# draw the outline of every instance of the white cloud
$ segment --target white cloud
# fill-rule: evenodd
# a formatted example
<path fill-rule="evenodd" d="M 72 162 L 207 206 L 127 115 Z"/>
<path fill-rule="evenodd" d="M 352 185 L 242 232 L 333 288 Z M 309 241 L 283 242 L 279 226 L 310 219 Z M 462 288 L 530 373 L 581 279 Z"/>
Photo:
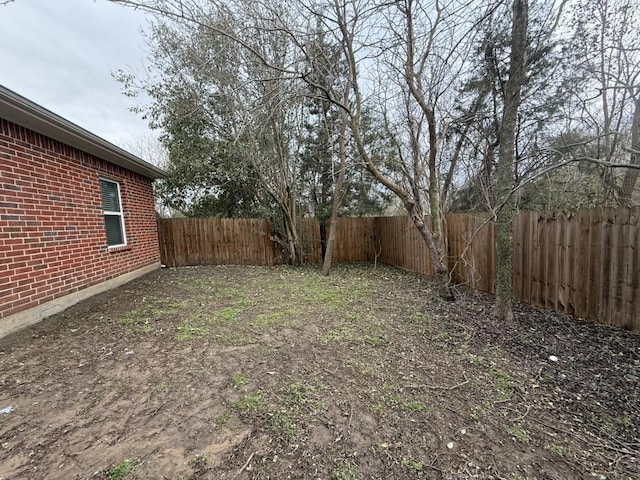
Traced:
<path fill-rule="evenodd" d="M 117 69 L 141 70 L 146 56 L 144 39 L 140 31 L 148 19 L 144 13 L 103 0 L 16 0 L 0 9 L 0 84 L 108 140 L 121 145 L 131 143 L 137 137 L 148 135 L 149 130 L 145 121 L 128 110 L 133 101 L 123 95 L 121 85 L 110 75 Z"/>

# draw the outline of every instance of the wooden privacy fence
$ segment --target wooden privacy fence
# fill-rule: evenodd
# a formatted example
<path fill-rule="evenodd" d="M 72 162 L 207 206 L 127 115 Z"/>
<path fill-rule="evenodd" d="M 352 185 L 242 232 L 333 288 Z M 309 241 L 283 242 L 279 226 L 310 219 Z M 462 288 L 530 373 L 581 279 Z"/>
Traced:
<path fill-rule="evenodd" d="M 520 212 L 514 223 L 514 285 L 516 298 L 523 302 L 640 332 L 640 207 L 611 209 L 596 209 L 550 215 L 529 211 Z M 159 230 L 162 262 L 169 266 L 212 264 L 237 264 L 270 265 L 282 263 L 283 257 L 279 246 L 270 239 L 271 229 L 268 220 L 250 219 L 160 219 Z M 433 271 L 428 251 L 416 228 L 408 217 L 339 218 L 333 262 L 377 261 L 413 271 L 431 275 Z M 453 281 L 487 292 L 495 292 L 495 226 L 491 221 L 468 215 L 450 214 L 445 217 L 448 264 Z M 321 263 L 320 227 L 316 219 L 303 219 L 303 240 L 304 260 L 311 263 Z"/>
<path fill-rule="evenodd" d="M 176 218 L 174 219 L 159 219 L 158 226 L 161 260 L 163 264 L 173 267 L 177 266 L 219 264 L 272 265 L 278 262 L 279 252 L 275 243 L 270 240 L 271 227 L 267 219 L 223 219 L 201 218 Z"/>
<path fill-rule="evenodd" d="M 271 265 L 283 263 L 284 259 L 279 245 L 271 239 L 272 231 L 269 221 L 262 219 L 179 218 L 173 219 L 159 219 L 158 225 L 161 260 L 163 264 L 172 267 L 194 265 L 215 265 L 224 264 L 247 265 Z M 374 217 L 362 218 L 339 218 L 333 259 L 336 263 L 369 261 L 374 259 L 372 237 Z M 304 218 L 302 224 L 302 244 L 304 259 L 307 263 L 321 263 L 322 250 L 319 221 L 312 218 Z"/>

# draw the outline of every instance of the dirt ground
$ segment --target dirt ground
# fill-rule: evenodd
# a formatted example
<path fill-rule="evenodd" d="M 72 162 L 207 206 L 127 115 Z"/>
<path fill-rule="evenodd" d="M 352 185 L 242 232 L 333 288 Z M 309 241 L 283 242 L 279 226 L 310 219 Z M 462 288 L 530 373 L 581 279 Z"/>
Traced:
<path fill-rule="evenodd" d="M 363 479 L 640 479 L 640 336 L 518 305 L 514 325 L 497 324 L 491 317 L 492 297 L 460 289 L 456 303 L 440 302 L 427 279 L 392 268 L 368 265 L 337 266 L 330 278 L 321 277 L 317 268 L 224 266 L 164 269 L 82 303 L 35 326 L 0 340 L 0 408 L 14 407 L 10 413 L 0 414 L 0 479 Z"/>

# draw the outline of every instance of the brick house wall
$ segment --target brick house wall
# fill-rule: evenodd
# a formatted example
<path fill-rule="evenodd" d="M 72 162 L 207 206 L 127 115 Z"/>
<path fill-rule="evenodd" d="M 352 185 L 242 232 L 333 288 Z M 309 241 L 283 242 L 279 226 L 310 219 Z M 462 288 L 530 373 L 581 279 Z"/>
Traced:
<path fill-rule="evenodd" d="M 156 218 L 152 185 L 153 180 L 0 118 L 0 328 L 3 318 L 147 266 L 159 263 L 159 253 Z M 102 207 L 100 178 L 119 181 L 124 217 L 127 246 L 108 249 Z"/>

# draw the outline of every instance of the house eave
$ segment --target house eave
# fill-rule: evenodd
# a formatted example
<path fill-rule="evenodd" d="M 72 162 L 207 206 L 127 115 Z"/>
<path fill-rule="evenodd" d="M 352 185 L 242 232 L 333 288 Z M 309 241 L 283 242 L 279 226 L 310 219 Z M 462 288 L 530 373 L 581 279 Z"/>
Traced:
<path fill-rule="evenodd" d="M 10 90 L 0 85 L 0 117 L 8 121 L 41 134 L 88 153 L 109 162 L 153 179 L 159 179 L 168 177 L 167 172 L 151 164 L 79 126 Z"/>

